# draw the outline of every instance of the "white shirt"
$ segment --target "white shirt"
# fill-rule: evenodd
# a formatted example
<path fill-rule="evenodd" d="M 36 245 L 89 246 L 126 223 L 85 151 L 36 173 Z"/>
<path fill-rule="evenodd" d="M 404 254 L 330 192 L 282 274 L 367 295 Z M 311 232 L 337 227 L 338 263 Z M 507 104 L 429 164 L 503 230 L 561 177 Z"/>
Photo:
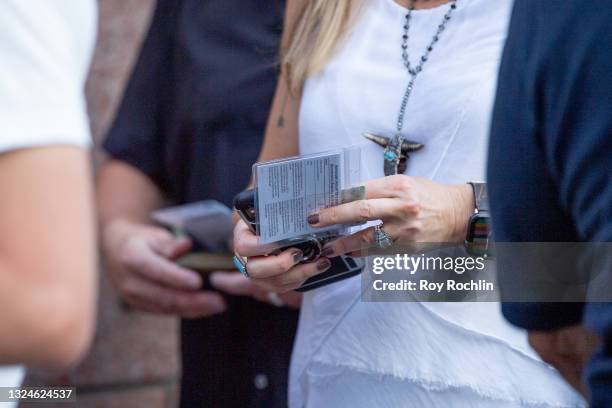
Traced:
<path fill-rule="evenodd" d="M 520 406 L 527 401 L 549 406 L 579 406 L 582 402 L 552 369 L 537 358 L 527 344 L 525 333 L 510 326 L 503 318 L 498 303 L 371 303 L 360 301 L 361 280 L 357 277 L 309 292 L 304 297 L 290 376 L 290 407 L 316 406 L 318 402 L 344 401 L 345 406 L 482 406 L 495 406 L 494 400 L 510 406 Z M 512 4 L 511 0 L 459 0 L 453 16 L 417 79 L 406 110 L 404 132 L 405 137 L 425 144 L 425 148 L 411 155 L 406 173 L 444 183 L 461 183 L 484 180 L 489 123 L 496 85 L 497 72 Z M 366 180 L 383 177 L 383 149 L 362 137 L 365 131 L 390 135 L 394 133 L 400 105 L 409 77 L 401 57 L 401 46 L 406 10 L 392 0 L 365 0 L 363 10 L 350 35 L 324 70 L 306 82 L 300 109 L 300 154 L 307 154 L 354 145 L 362 146 L 362 174 Z M 411 22 L 409 46 L 412 65 L 417 64 L 449 6 L 445 5 L 434 9 L 413 11 Z M 437 397 L 426 404 L 413 401 L 420 389 Z"/>
<path fill-rule="evenodd" d="M 90 143 L 90 134 L 83 89 L 89 66 L 94 45 L 96 25 L 96 4 L 94 0 L 1 0 L 0 5 L 0 116 L 0 151 L 36 145 L 59 144 L 76 144 L 85 146 Z"/>
<path fill-rule="evenodd" d="M 0 153 L 16 149 L 36 146 L 64 144 L 88 147 L 91 142 L 84 92 L 84 85 L 94 47 L 97 17 L 96 0 L 1 0 L 0 8 Z M 17 386 L 21 383 L 25 370 L 20 366 L 0 367 L 0 387 Z M 9 407 L 15 404 L 0 403 L 1 407 Z"/>

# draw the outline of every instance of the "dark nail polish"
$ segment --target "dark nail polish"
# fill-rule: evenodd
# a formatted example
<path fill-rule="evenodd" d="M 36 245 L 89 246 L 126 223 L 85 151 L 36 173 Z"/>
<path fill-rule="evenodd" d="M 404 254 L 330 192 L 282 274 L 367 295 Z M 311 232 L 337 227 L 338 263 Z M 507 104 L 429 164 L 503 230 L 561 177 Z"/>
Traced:
<path fill-rule="evenodd" d="M 321 259 L 317 264 L 317 269 L 320 271 L 324 271 L 328 269 L 331 265 L 331 261 L 328 259 Z"/>
<path fill-rule="evenodd" d="M 295 249 L 293 250 L 293 254 L 292 256 L 295 263 L 302 261 L 303 257 L 303 252 L 299 249 Z"/>
<path fill-rule="evenodd" d="M 323 248 L 322 253 L 321 251 L 321 256 L 324 257 L 330 257 L 334 254 L 334 250 L 333 247 L 330 246 L 328 247 Z"/>
<path fill-rule="evenodd" d="M 310 224 L 317 224 L 319 221 L 319 214 L 315 213 L 316 214 L 312 214 L 307 217 L 307 222 Z"/>

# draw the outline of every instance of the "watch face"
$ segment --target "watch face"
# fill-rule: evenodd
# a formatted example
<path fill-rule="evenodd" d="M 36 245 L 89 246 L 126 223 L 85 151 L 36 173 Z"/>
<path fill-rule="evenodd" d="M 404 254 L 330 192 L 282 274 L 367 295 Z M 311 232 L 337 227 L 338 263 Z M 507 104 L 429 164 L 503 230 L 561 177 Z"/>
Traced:
<path fill-rule="evenodd" d="M 490 237 L 490 217 L 481 213 L 472 215 L 469 223 L 466 241 L 468 252 L 473 255 L 481 256 L 486 255 Z"/>

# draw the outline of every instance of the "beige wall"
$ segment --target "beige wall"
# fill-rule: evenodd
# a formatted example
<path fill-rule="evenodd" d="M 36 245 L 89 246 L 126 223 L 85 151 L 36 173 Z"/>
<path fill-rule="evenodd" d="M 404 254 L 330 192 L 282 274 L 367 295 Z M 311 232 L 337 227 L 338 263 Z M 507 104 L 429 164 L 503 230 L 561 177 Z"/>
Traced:
<path fill-rule="evenodd" d="M 29 372 L 27 380 L 27 385 L 72 385 L 77 387 L 78 407 L 162 408 L 175 406 L 177 398 L 177 381 L 180 369 L 177 354 L 177 320 L 170 318 L 163 318 L 126 311 L 121 307 L 115 294 L 102 273 L 98 326 L 94 345 L 90 355 L 78 368 L 60 375 L 56 374 Z M 99 0 L 100 18 L 98 42 L 87 87 L 87 94 L 92 128 L 95 140 L 99 143 L 112 119 L 150 17 L 154 0 Z"/>

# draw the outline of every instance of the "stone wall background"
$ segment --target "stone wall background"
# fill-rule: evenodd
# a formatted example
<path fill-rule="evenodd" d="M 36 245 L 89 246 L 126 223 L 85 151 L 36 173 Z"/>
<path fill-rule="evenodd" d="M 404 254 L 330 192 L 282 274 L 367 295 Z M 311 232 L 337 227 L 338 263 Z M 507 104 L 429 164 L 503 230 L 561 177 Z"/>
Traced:
<path fill-rule="evenodd" d="M 171 408 L 177 405 L 180 365 L 178 357 L 178 322 L 175 318 L 153 316 L 123 309 L 102 270 L 100 281 L 100 295 L 97 331 L 91 353 L 79 367 L 66 373 L 29 372 L 26 381 L 27 386 L 57 385 L 56 386 L 77 386 L 78 407 L 115 408 Z M 112 120 L 148 25 L 155 0 L 99 0 L 99 21 L 97 45 L 86 90 L 93 134 L 96 142 L 100 142 Z M 22 404 L 21 407 L 29 408 L 29 404 Z"/>

